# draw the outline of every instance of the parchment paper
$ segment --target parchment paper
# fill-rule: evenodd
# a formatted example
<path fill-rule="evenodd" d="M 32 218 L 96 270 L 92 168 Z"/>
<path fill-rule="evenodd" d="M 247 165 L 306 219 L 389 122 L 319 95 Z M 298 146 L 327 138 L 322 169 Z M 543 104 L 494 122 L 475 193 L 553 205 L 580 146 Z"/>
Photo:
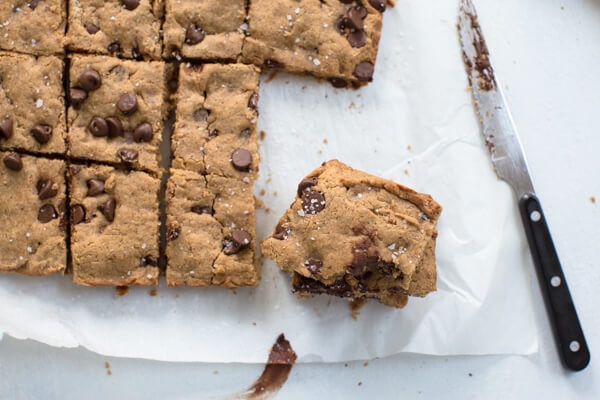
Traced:
<path fill-rule="evenodd" d="M 532 267 L 512 191 L 494 176 L 473 109 L 455 30 L 457 1 L 402 1 L 386 12 L 374 82 L 361 90 L 338 90 L 312 79 L 281 74 L 269 82 L 262 78 L 259 127 L 267 133 L 261 148 L 261 177 L 254 190 L 271 211 L 258 210 L 258 237 L 265 237 L 292 200 L 299 180 L 323 161 L 334 158 L 371 173 L 377 174 L 430 194 L 445 207 L 439 223 L 438 256 L 438 291 L 423 299 L 410 299 L 406 309 L 396 310 L 371 301 L 361 309 L 357 321 L 353 320 L 346 300 L 322 297 L 301 301 L 290 293 L 289 278 L 267 259 L 259 288 L 230 291 L 218 288 L 166 288 L 162 281 L 154 298 L 148 295 L 148 288 L 131 288 L 125 296 L 117 296 L 114 288 L 91 288 L 75 286 L 68 277 L 31 278 L 13 275 L 0 275 L 0 331 L 15 337 L 33 339 L 55 346 L 82 346 L 105 355 L 175 361 L 232 362 L 264 362 L 266 353 L 279 333 L 284 332 L 298 354 L 300 362 L 322 361 L 332 362 L 382 357 L 400 352 L 410 352 L 442 355 L 511 353 L 526 354 L 537 351 L 537 337 L 532 308 L 530 273 Z"/>

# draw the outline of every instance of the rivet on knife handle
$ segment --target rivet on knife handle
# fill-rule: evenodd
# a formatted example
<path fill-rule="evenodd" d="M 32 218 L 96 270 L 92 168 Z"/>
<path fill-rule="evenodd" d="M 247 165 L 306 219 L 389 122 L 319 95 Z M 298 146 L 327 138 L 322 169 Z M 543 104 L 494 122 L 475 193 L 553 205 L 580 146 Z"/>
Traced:
<path fill-rule="evenodd" d="M 563 362 L 567 368 L 577 371 L 584 369 L 590 361 L 590 354 L 563 271 L 548 228 L 540 203 L 535 194 L 529 193 L 522 196 L 519 201 L 519 206 L 525 230 L 533 259 L 537 269 L 537 273 L 545 300 L 548 313 L 553 322 L 556 340 Z"/>

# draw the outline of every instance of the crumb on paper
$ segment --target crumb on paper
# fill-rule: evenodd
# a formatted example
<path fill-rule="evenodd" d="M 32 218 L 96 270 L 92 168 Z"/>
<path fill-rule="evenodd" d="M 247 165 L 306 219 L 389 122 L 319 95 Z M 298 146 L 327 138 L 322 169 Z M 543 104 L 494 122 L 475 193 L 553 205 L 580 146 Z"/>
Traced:
<path fill-rule="evenodd" d="M 405 168 L 404 173 L 405 175 L 409 175 L 409 171 L 406 169 Z"/>
<path fill-rule="evenodd" d="M 470 86 L 466 87 L 466 91 L 470 92 L 471 90 L 472 92 L 472 88 L 473 87 Z"/>
<path fill-rule="evenodd" d="M 267 207 L 266 209 L 265 207 L 265 212 L 268 213 L 272 210 L 271 209 Z"/>
<path fill-rule="evenodd" d="M 469 377 L 472 377 L 473 375 L 470 371 L 468 374 Z"/>
<path fill-rule="evenodd" d="M 235 290 L 236 289 L 232 290 L 232 293 L 235 295 L 237 295 L 237 291 Z"/>
<path fill-rule="evenodd" d="M 317 152 L 318 154 L 322 154 L 323 153 L 322 149 L 318 149 Z"/>
<path fill-rule="evenodd" d="M 266 136 L 266 132 L 263 130 L 261 130 L 260 133 L 260 139 L 261 141 L 265 140 Z"/>
<path fill-rule="evenodd" d="M 358 384 L 358 386 L 362 386 L 362 381 L 359 381 Z"/>
<path fill-rule="evenodd" d="M 367 367 L 369 364 L 366 360 L 363 365 L 365 366 L 363 367 Z"/>
<path fill-rule="evenodd" d="M 107 369 L 107 375 L 111 376 L 112 375 L 112 371 L 109 369 Z"/>
<path fill-rule="evenodd" d="M 252 322 L 252 325 L 255 326 L 258 324 L 256 322 Z"/>
<path fill-rule="evenodd" d="M 348 367 L 348 363 L 346 363 L 345 362 L 344 367 Z"/>
<path fill-rule="evenodd" d="M 110 367 L 110 363 L 107 361 L 105 361 L 105 368 L 109 369 Z"/>
<path fill-rule="evenodd" d="M 259 193 L 260 196 L 264 196 L 266 194 L 266 190 L 263 188 L 262 188 Z"/>
<path fill-rule="evenodd" d="M 324 144 L 327 144 L 328 142 L 327 138 L 324 138 L 323 141 Z"/>
<path fill-rule="evenodd" d="M 177 292 L 175 295 L 175 298 L 179 298 L 180 296 L 179 292 L 178 294 Z"/>
<path fill-rule="evenodd" d="M 276 192 L 275 190 L 273 193 L 273 197 L 274 195 L 276 197 L 278 194 L 277 190 Z"/>
<path fill-rule="evenodd" d="M 596 203 L 596 199 L 595 196 L 591 196 L 590 199 L 591 203 L 595 204 Z"/>
<path fill-rule="evenodd" d="M 412 149 L 411 145 L 408 145 L 407 148 L 408 151 L 411 151 Z"/>
<path fill-rule="evenodd" d="M 148 294 L 153 297 L 157 296 L 157 289 L 155 288 L 151 288 L 153 289 L 148 290 Z"/>
<path fill-rule="evenodd" d="M 215 375 L 216 375 L 220 372 L 218 370 L 214 370 L 213 373 Z"/>

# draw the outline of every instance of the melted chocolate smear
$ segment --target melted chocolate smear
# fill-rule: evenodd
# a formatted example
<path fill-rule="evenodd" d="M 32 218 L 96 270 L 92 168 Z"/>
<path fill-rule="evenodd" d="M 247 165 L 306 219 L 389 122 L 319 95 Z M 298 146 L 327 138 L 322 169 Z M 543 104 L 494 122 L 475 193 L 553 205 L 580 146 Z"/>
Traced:
<path fill-rule="evenodd" d="M 126 294 L 128 291 L 128 286 L 118 286 L 117 285 L 116 290 L 118 296 L 122 296 Z"/>
<path fill-rule="evenodd" d="M 489 52 L 480 27 L 477 16 L 476 14 L 466 13 L 466 15 L 470 20 L 471 26 L 475 33 L 473 43 L 476 53 L 474 61 L 474 66 L 463 51 L 463 58 L 469 77 L 469 81 L 472 87 L 471 73 L 474 68 L 479 74 L 478 87 L 483 90 L 487 91 L 495 89 L 496 83 L 494 72 L 489 60 Z"/>
<path fill-rule="evenodd" d="M 260 399 L 265 400 L 275 397 L 278 392 L 287 380 L 297 357 L 289 342 L 282 333 L 277 338 L 270 351 L 267 363 L 260 377 L 245 391 L 238 397 L 242 399 Z"/>

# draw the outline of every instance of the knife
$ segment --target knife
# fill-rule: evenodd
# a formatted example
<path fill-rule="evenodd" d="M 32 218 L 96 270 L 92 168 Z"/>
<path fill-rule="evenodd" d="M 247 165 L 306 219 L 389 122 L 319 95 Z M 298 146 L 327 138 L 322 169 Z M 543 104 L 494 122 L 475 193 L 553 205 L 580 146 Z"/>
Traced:
<path fill-rule="evenodd" d="M 463 54 L 463 58 L 471 87 L 475 105 L 480 117 L 485 143 L 490 152 L 494 169 L 499 178 L 507 182 L 516 191 L 521 216 L 548 313 L 554 331 L 556 343 L 564 365 L 571 370 L 578 371 L 583 369 L 589 364 L 590 354 L 547 223 L 539 200 L 535 193 L 521 142 L 503 93 L 490 62 L 489 52 L 481 30 L 475 8 L 471 0 L 461 0 L 458 27 Z"/>

